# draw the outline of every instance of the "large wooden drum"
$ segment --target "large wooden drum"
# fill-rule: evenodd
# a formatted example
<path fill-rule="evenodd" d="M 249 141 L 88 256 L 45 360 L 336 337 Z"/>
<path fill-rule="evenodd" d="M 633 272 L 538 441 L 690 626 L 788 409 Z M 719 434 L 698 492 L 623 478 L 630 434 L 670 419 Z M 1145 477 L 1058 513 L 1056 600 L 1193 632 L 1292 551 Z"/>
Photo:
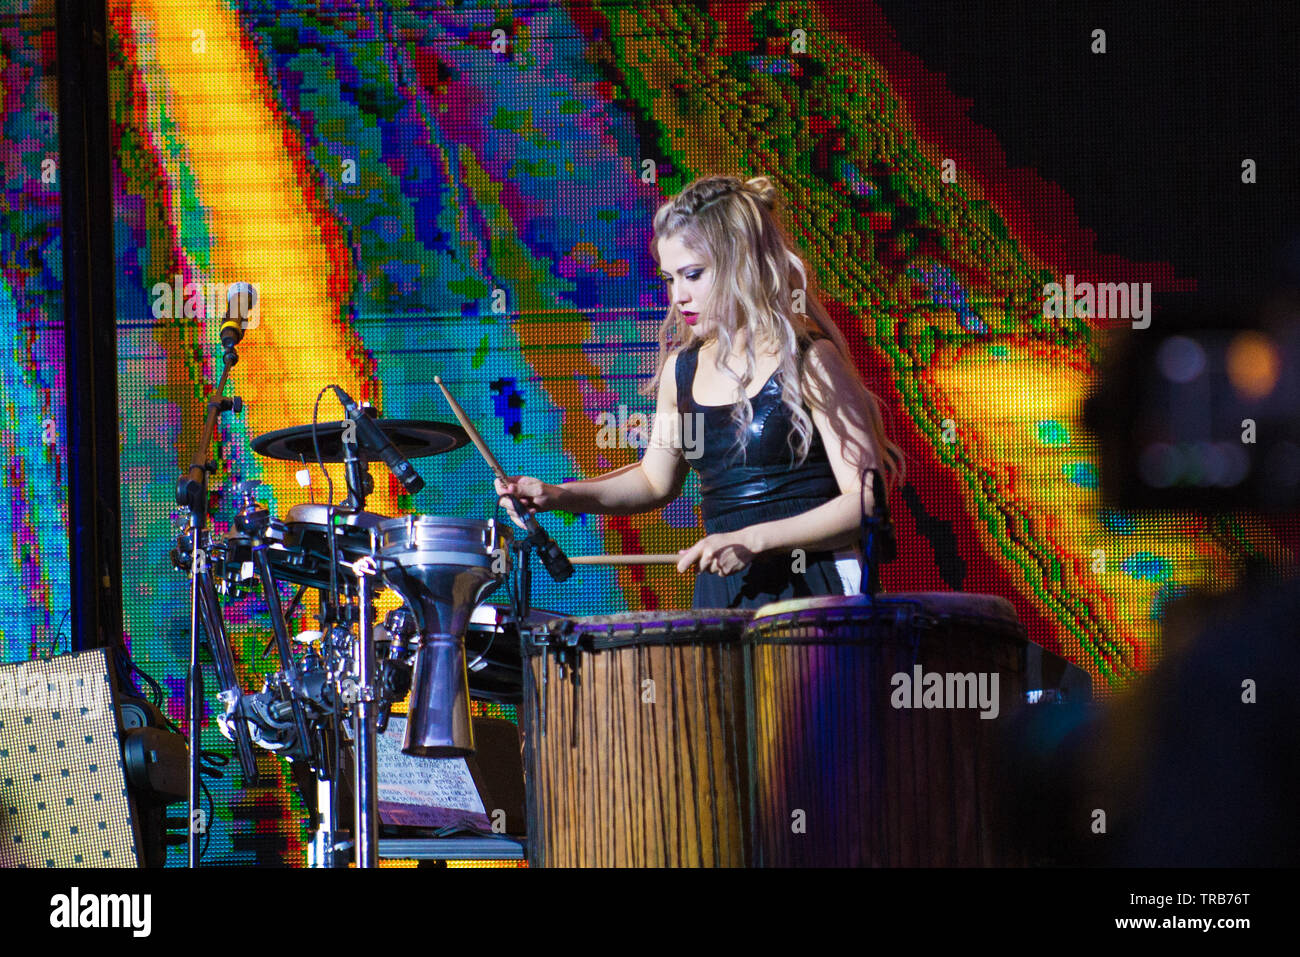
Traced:
<path fill-rule="evenodd" d="M 758 866 L 969 866 L 1019 863 L 1005 845 L 996 808 L 996 734 L 1002 721 L 1025 703 L 1025 636 L 1012 605 L 1000 597 L 963 593 L 910 593 L 805 599 L 772 604 L 756 611 L 748 633 L 750 764 L 753 776 L 752 862 Z"/>
<path fill-rule="evenodd" d="M 529 864 L 535 866 L 742 866 L 747 864 L 745 798 L 747 793 L 744 670 L 741 642 L 750 612 L 699 610 L 631 613 L 573 620 L 525 645 L 524 694 L 519 714 L 523 733 L 528 802 Z"/>

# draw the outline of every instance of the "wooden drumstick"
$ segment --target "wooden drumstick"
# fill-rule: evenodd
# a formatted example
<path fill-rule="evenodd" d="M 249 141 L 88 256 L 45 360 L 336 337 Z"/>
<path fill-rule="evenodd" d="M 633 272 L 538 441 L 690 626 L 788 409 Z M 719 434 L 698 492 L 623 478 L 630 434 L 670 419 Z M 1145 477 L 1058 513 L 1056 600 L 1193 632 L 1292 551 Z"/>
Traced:
<path fill-rule="evenodd" d="M 435 375 L 434 380 L 442 391 L 450 407 L 467 434 L 498 479 L 504 484 L 508 484 L 508 477 L 466 414 L 441 381 L 440 376 Z M 677 564 L 680 556 L 673 554 L 653 554 L 631 555 L 601 555 L 569 557 L 570 564 L 599 565 L 630 565 Z"/>
<path fill-rule="evenodd" d="M 440 376 L 435 375 L 434 380 L 442 391 L 453 412 L 473 443 L 496 476 L 504 484 L 508 483 L 508 477 L 464 411 L 441 381 Z"/>
<path fill-rule="evenodd" d="M 676 565 L 681 556 L 674 554 L 614 554 L 607 555 L 570 556 L 570 563 L 588 565 L 646 565 L 667 564 Z"/>

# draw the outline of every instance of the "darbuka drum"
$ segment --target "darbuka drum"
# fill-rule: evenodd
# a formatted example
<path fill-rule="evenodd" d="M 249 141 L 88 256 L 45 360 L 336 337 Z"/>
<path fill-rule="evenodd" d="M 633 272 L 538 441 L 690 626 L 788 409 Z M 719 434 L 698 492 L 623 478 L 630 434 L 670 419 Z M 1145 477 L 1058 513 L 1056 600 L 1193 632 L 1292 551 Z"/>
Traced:
<path fill-rule="evenodd" d="M 493 521 L 411 515 L 381 522 L 378 527 L 378 556 L 384 582 L 400 594 L 415 616 L 419 632 L 403 753 L 427 757 L 459 757 L 474 753 L 464 641 L 472 610 L 505 579 L 509 569 L 510 531 Z"/>
<path fill-rule="evenodd" d="M 994 804 L 996 735 L 1000 720 L 1025 703 L 1024 632 L 1010 603 L 1000 597 L 963 593 L 909 593 L 877 596 L 873 604 L 864 596 L 810 598 L 773 604 L 756 610 L 748 635 L 750 662 L 750 762 L 753 775 L 753 859 L 756 866 L 969 866 L 1019 863 L 1005 850 Z"/>
<path fill-rule="evenodd" d="M 746 863 L 744 801 L 746 790 L 742 634 L 751 614 L 746 611 L 637 612 L 575 620 L 546 639 L 525 645 L 524 700 L 519 712 L 524 733 L 528 806 L 529 859 L 531 866 L 742 866 Z"/>

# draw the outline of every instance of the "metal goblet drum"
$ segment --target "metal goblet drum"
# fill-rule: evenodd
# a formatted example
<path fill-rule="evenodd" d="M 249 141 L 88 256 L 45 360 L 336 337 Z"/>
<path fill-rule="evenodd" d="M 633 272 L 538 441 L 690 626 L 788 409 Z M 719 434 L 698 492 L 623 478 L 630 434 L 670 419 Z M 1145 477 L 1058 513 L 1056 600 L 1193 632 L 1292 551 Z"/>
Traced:
<path fill-rule="evenodd" d="M 473 610 L 506 578 L 510 566 L 510 531 L 495 521 L 411 515 L 381 523 L 377 530 L 383 581 L 400 595 L 415 616 L 419 633 L 403 752 L 426 757 L 461 757 L 474 753 L 466 664 L 465 635 Z"/>

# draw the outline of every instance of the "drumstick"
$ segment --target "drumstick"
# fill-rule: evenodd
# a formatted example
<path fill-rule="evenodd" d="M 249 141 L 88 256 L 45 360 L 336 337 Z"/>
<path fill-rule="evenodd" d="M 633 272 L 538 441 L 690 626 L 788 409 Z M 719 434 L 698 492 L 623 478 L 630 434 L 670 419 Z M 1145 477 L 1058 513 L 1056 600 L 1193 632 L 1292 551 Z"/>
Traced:
<path fill-rule="evenodd" d="M 434 380 L 442 391 L 453 412 L 471 440 L 496 476 L 504 484 L 508 484 L 508 477 L 464 411 L 441 381 L 440 376 L 435 375 Z"/>
<path fill-rule="evenodd" d="M 640 565 L 669 564 L 676 565 L 680 556 L 676 554 L 615 554 L 608 555 L 569 556 L 571 563 L 589 565 Z"/>
<path fill-rule="evenodd" d="M 506 474 L 466 414 L 441 381 L 440 376 L 435 375 L 434 380 L 441 390 L 453 412 L 473 443 L 499 480 L 504 484 L 508 484 L 509 480 Z M 568 558 L 571 564 L 607 565 L 626 565 L 677 564 L 679 555 L 665 554 L 637 555 L 580 556 Z"/>

